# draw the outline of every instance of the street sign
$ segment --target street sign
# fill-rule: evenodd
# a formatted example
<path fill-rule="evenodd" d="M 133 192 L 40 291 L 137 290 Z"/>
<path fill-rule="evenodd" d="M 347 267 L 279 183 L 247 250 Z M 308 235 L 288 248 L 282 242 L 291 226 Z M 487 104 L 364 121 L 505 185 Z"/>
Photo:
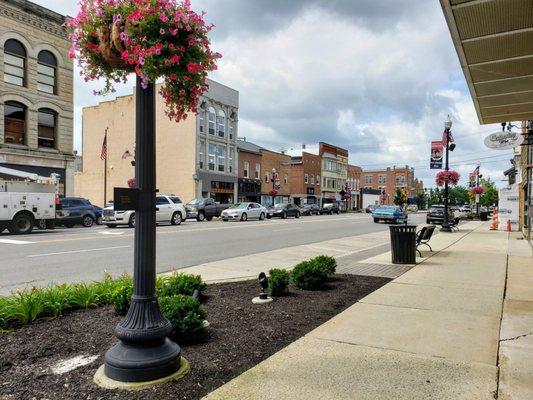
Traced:
<path fill-rule="evenodd" d="M 139 210 L 139 193 L 140 193 L 138 189 L 124 188 L 114 188 L 114 200 L 113 207 L 115 211 L 124 211 Z"/>
<path fill-rule="evenodd" d="M 488 148 L 498 150 L 504 150 L 513 148 L 521 145 L 524 139 L 524 138 L 520 133 L 516 132 L 509 131 L 505 132 L 502 131 L 491 134 L 485 138 L 484 143 Z"/>

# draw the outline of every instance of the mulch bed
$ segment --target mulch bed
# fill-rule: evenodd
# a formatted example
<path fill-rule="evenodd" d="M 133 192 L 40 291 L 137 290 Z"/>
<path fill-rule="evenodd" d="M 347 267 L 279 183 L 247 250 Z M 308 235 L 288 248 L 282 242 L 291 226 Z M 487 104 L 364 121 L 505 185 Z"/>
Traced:
<path fill-rule="evenodd" d="M 205 292 L 204 305 L 211 325 L 197 343 L 181 344 L 183 356 L 191 363 L 191 371 L 181 380 L 138 392 L 109 391 L 97 387 L 92 380 L 96 369 L 102 364 L 105 351 L 116 341 L 112 331 L 121 318 L 115 315 L 111 306 L 74 312 L 54 320 L 41 320 L 14 332 L 0 334 L 0 400 L 49 399 L 159 399 L 199 399 L 304 335 L 368 294 L 387 283 L 390 279 L 374 277 L 347 275 L 337 275 L 327 290 L 318 292 L 300 291 L 291 286 L 290 294 L 265 305 L 253 305 L 250 300 L 259 293 L 258 282 L 252 281 L 209 285 Z M 60 375 L 54 375 L 50 370 L 50 366 L 61 360 L 74 357 L 80 355 L 100 355 L 94 363 Z"/>

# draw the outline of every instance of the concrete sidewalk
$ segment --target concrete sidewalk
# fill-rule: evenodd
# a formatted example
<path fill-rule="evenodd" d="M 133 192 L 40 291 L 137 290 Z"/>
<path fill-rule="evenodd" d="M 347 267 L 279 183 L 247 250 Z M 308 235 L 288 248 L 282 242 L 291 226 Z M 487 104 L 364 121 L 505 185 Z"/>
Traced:
<path fill-rule="evenodd" d="M 253 399 L 272 398 L 296 400 L 313 398 L 334 399 L 494 399 L 498 392 L 498 358 L 500 331 L 508 257 L 508 233 L 488 231 L 489 223 L 471 222 L 460 226 L 462 232 L 436 235 L 431 243 L 436 251 L 421 263 L 284 349 L 207 396 L 207 400 L 224 399 Z M 525 378 L 518 369 L 532 360 L 516 359 L 513 378 L 521 382 Z M 365 260 L 361 263 L 376 264 L 390 262 L 390 253 Z M 515 292 L 530 296 L 528 288 L 517 288 Z M 514 396 L 514 399 L 533 398 Z"/>

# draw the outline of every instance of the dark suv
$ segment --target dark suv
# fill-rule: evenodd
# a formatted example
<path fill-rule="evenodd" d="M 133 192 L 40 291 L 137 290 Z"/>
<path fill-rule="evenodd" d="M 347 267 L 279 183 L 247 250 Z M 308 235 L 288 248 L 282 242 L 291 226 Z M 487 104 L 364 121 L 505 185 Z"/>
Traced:
<path fill-rule="evenodd" d="M 95 223 L 97 219 L 95 207 L 87 199 L 74 197 L 67 197 L 59 199 L 61 204 L 58 208 L 58 218 L 56 222 L 58 224 L 70 228 L 77 224 L 80 224 L 85 227 L 90 227 Z"/>
<path fill-rule="evenodd" d="M 336 203 L 324 203 L 320 211 L 320 214 L 327 214 L 331 215 L 335 213 L 336 215 L 340 214 L 340 210 L 338 204 Z"/>
<path fill-rule="evenodd" d="M 432 205 L 427 213 L 426 220 L 427 224 L 435 224 L 442 225 L 444 218 L 444 205 Z M 448 211 L 448 220 L 451 224 L 454 219 L 454 213 L 449 206 Z"/>
<path fill-rule="evenodd" d="M 284 218 L 291 217 L 300 218 L 301 212 L 298 206 L 294 204 L 276 204 L 275 206 L 268 209 L 267 219 L 275 217 Z"/>

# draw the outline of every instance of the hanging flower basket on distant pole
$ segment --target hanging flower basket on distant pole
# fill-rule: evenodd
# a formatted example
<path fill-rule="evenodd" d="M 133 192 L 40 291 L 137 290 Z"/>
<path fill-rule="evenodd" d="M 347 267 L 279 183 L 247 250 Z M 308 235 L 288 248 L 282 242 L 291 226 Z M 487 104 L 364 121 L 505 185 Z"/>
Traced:
<path fill-rule="evenodd" d="M 482 186 L 476 186 L 472 188 L 472 192 L 477 195 L 481 195 L 484 191 L 484 187 Z"/>
<path fill-rule="evenodd" d="M 436 178 L 435 180 L 436 184 L 440 187 L 445 185 L 445 183 L 452 184 L 450 185 L 455 185 L 459 182 L 460 178 L 460 174 L 457 171 L 453 170 L 442 170 L 444 171 L 440 171 L 436 174 Z"/>
<path fill-rule="evenodd" d="M 133 189 L 136 188 L 137 184 L 136 180 L 135 178 L 131 178 L 127 181 L 128 187 Z"/>
<path fill-rule="evenodd" d="M 136 163 L 135 190 L 137 207 L 135 215 L 134 290 L 129 311 L 115 329 L 118 343 L 106 352 L 102 381 L 95 375 L 95 380 L 103 385 L 106 379 L 124 382 L 142 382 L 158 380 L 165 377 L 186 372 L 187 363 L 182 363 L 180 346 L 166 338 L 172 330 L 170 322 L 161 315 L 155 290 L 156 274 L 155 227 L 156 217 L 155 96 L 155 81 L 162 78 L 163 83 L 159 91 L 165 102 L 167 116 L 178 122 L 187 118 L 188 113 L 196 113 L 200 96 L 207 90 L 206 80 L 208 72 L 216 69 L 216 61 L 220 55 L 211 51 L 208 33 L 212 27 L 205 24 L 203 16 L 191 10 L 190 0 L 80 0 L 80 13 L 66 24 L 72 44 L 70 56 L 76 58 L 86 81 L 104 79 L 106 84 L 100 94 L 112 92 L 114 83 L 124 82 L 132 71 L 137 75 L 136 98 Z"/>

